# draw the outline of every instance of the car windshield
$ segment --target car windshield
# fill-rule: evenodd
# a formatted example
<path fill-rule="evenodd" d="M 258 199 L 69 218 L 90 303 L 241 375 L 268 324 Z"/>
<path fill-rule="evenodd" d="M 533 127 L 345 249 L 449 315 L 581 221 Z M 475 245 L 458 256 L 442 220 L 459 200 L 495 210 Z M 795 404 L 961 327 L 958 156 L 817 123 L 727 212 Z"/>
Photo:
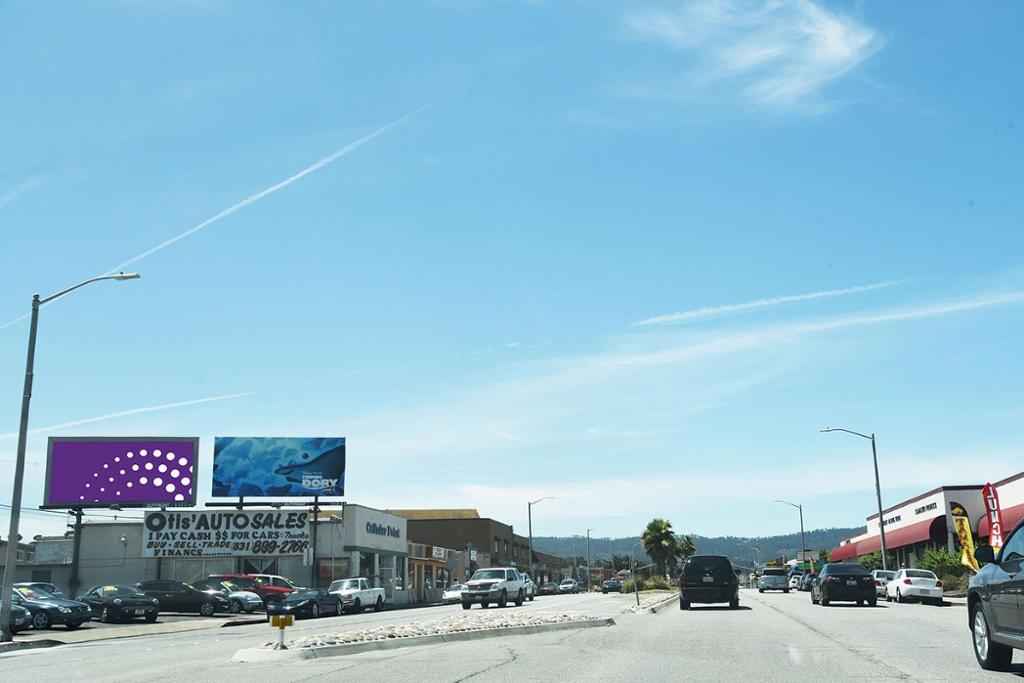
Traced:
<path fill-rule="evenodd" d="M 503 580 L 505 577 L 505 570 L 491 570 L 485 569 L 483 570 L 479 570 L 473 575 L 472 580 L 480 580 L 484 579 L 497 580 Z"/>
<path fill-rule="evenodd" d="M 868 574 L 867 569 L 862 565 L 854 563 L 839 563 L 828 565 L 828 572 L 831 574 L 843 574 L 864 575 Z"/>
<path fill-rule="evenodd" d="M 462 586 L 461 584 L 457 582 L 453 582 L 448 586 L 448 590 L 451 591 L 459 590 L 463 587 Z"/>
<path fill-rule="evenodd" d="M 766 569 L 762 572 L 764 576 L 785 576 L 785 570 L 779 569 Z"/>
<path fill-rule="evenodd" d="M 728 573 L 732 572 L 732 567 L 728 559 L 723 557 L 691 557 L 685 563 L 683 569 L 684 575 L 689 574 L 722 573 Z"/>
<path fill-rule="evenodd" d="M 566 579 L 562 581 L 562 585 L 571 585 L 574 583 L 574 579 Z"/>
<path fill-rule="evenodd" d="M 359 589 L 359 579 L 349 579 L 347 580 L 341 580 L 333 582 L 330 586 L 329 591 L 335 591 L 353 589 Z"/>
<path fill-rule="evenodd" d="M 29 599 L 37 600 L 50 599 L 54 598 L 54 596 L 47 592 L 39 589 L 21 586 L 23 587 L 16 587 L 15 591 L 23 597 Z"/>
<path fill-rule="evenodd" d="M 905 575 L 911 578 L 915 578 L 936 579 L 936 576 L 933 572 L 925 570 L 907 570 Z"/>
<path fill-rule="evenodd" d="M 144 596 L 144 593 L 134 588 L 128 586 L 114 585 L 109 586 L 104 586 L 95 591 L 102 596 Z"/>
<path fill-rule="evenodd" d="M 876 570 L 875 574 L 876 578 L 889 580 L 895 577 L 895 572 L 891 571 L 880 570 Z"/>
<path fill-rule="evenodd" d="M 307 589 L 303 590 L 297 591 L 288 596 L 288 599 L 292 600 L 313 599 L 319 596 L 319 591 L 315 589 Z"/>

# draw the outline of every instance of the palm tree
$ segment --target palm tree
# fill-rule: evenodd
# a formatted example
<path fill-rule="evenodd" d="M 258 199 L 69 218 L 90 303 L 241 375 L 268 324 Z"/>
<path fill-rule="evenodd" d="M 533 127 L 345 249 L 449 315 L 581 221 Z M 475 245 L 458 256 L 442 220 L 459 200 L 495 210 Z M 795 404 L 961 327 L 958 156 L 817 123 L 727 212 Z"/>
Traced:
<path fill-rule="evenodd" d="M 692 535 L 684 535 L 679 538 L 677 549 L 679 558 L 683 560 L 696 553 L 696 547 Z"/>
<path fill-rule="evenodd" d="M 664 577 L 667 563 L 678 554 L 678 544 L 670 522 L 660 518 L 655 518 L 648 523 L 641 537 L 641 543 L 645 552 L 650 556 L 657 566 L 660 575 Z"/>

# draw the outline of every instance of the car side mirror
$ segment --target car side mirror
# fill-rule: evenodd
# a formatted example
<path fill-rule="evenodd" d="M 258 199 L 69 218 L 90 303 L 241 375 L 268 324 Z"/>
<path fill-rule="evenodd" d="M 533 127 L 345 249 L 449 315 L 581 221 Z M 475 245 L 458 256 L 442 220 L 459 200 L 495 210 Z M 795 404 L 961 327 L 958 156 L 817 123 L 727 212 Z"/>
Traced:
<path fill-rule="evenodd" d="M 974 553 L 975 560 L 981 565 L 986 564 L 995 563 L 995 552 L 992 546 L 986 545 L 977 547 Z"/>

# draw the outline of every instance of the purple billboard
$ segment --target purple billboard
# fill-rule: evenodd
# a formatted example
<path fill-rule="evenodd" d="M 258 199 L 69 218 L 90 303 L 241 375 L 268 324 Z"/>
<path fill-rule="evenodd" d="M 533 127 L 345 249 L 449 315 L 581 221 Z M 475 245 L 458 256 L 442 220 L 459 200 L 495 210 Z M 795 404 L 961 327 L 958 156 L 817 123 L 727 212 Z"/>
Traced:
<path fill-rule="evenodd" d="M 50 437 L 48 443 L 47 466 L 43 508 L 191 506 L 195 504 L 195 482 L 199 437 Z"/>

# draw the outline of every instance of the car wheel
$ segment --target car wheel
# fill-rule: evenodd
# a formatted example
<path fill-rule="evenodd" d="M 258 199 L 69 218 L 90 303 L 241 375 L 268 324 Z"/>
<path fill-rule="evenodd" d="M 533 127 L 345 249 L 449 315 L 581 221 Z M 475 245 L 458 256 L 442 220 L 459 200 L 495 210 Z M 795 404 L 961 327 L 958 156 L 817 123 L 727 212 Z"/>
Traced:
<path fill-rule="evenodd" d="M 759 593 L 763 593 L 762 594 L 765 592 L 763 588 L 758 588 Z"/>
<path fill-rule="evenodd" d="M 816 605 L 819 604 L 819 600 L 815 598 L 814 599 L 813 592 L 811 598 L 812 605 Z"/>
<path fill-rule="evenodd" d="M 689 601 L 685 601 L 681 599 L 680 602 L 680 609 L 686 611 L 684 610 L 689 610 L 690 608 L 691 603 Z"/>
<path fill-rule="evenodd" d="M 34 629 L 39 630 L 51 628 L 51 621 L 49 615 L 43 610 L 32 615 L 32 624 Z"/>
<path fill-rule="evenodd" d="M 496 605 L 500 608 L 505 608 L 507 603 L 507 594 L 505 589 L 502 589 Z"/>
<path fill-rule="evenodd" d="M 342 601 L 338 600 L 336 604 L 336 612 L 337 616 L 342 616 L 344 613 L 344 606 Z"/>
<path fill-rule="evenodd" d="M 974 650 L 978 662 L 982 669 L 1000 671 L 1008 669 L 1012 658 L 1012 648 L 991 641 L 989 626 L 980 602 L 976 602 L 973 607 L 972 629 Z"/>
<path fill-rule="evenodd" d="M 378 596 L 375 603 L 374 608 L 374 612 L 381 612 L 384 607 L 384 602 L 382 597 Z"/>
<path fill-rule="evenodd" d="M 863 606 L 864 604 L 864 600 L 860 600 L 860 599 L 856 601 L 857 606 Z"/>
<path fill-rule="evenodd" d="M 877 598 L 869 598 L 867 601 L 867 605 L 870 607 L 876 607 L 877 605 Z"/>
<path fill-rule="evenodd" d="M 100 621 L 103 623 L 112 623 L 114 619 L 113 611 L 108 607 L 103 607 L 100 617 Z"/>
<path fill-rule="evenodd" d="M 729 601 L 729 608 L 732 609 L 738 609 L 739 607 L 739 603 L 738 598 L 735 598 Z"/>
<path fill-rule="evenodd" d="M 462 602 L 462 608 L 465 610 L 469 610 L 471 607 L 471 603 L 466 602 Z"/>
<path fill-rule="evenodd" d="M 897 588 L 896 593 L 896 597 L 895 599 L 897 603 L 903 603 L 904 601 L 902 594 L 899 588 Z"/>
<path fill-rule="evenodd" d="M 532 594 L 528 597 L 529 601 L 533 601 L 536 595 Z"/>
<path fill-rule="evenodd" d="M 314 619 L 319 617 L 319 606 L 315 601 L 312 605 L 311 610 L 311 615 Z"/>
<path fill-rule="evenodd" d="M 361 601 L 358 597 L 356 599 L 353 606 L 353 612 L 358 613 L 362 611 Z"/>
<path fill-rule="evenodd" d="M 487 601 L 482 601 L 481 604 L 482 609 L 486 609 L 489 608 L 490 603 Z"/>
<path fill-rule="evenodd" d="M 230 602 L 230 611 L 235 614 L 243 612 L 243 607 L 242 603 L 238 600 L 232 599 Z"/>
<path fill-rule="evenodd" d="M 828 599 L 823 596 L 820 600 L 820 602 L 821 606 L 825 607 L 829 606 L 830 602 L 829 599 Z"/>
<path fill-rule="evenodd" d="M 205 602 L 200 605 L 199 612 L 200 615 L 206 617 L 210 617 L 214 615 L 215 611 L 215 607 L 213 603 L 209 602 Z"/>
<path fill-rule="evenodd" d="M 152 613 L 148 613 L 145 617 L 145 621 L 149 623 L 153 623 L 157 621 L 158 615 L 157 611 Z"/>
<path fill-rule="evenodd" d="M 65 626 L 67 630 L 75 630 L 79 628 L 82 624 L 82 622 L 65 622 Z"/>
<path fill-rule="evenodd" d="M 782 590 L 784 591 L 783 592 L 787 594 L 791 591 L 787 588 Z"/>
<path fill-rule="evenodd" d="M 523 594 L 521 590 L 520 592 L 517 596 L 514 602 L 517 607 L 521 607 L 523 604 L 525 599 Z"/>

